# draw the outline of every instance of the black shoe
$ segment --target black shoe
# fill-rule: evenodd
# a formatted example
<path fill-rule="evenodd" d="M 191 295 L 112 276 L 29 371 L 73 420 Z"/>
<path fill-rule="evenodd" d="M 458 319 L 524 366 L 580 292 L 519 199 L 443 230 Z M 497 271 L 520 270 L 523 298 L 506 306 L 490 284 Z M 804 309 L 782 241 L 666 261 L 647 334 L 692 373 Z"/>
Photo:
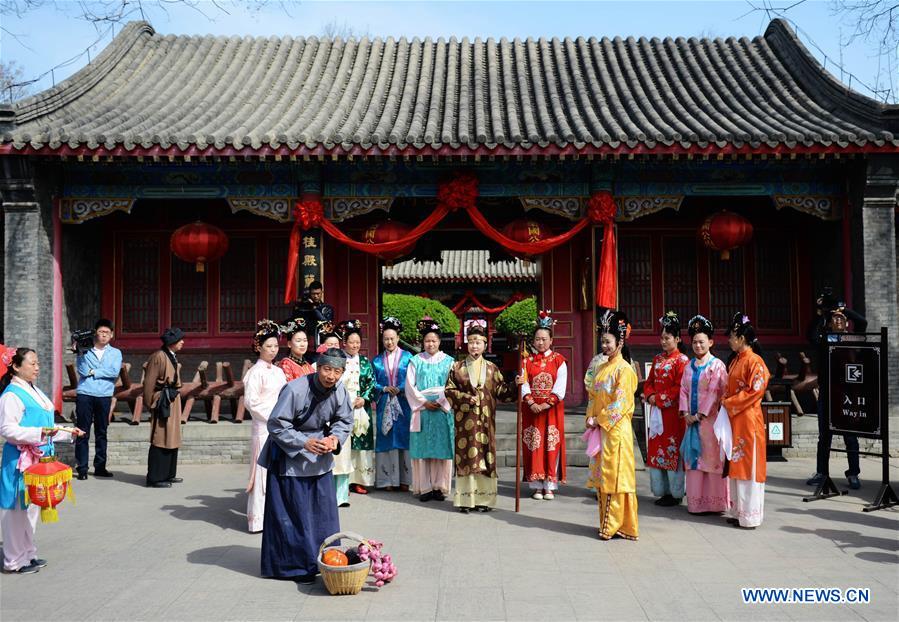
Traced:
<path fill-rule="evenodd" d="M 811 486 L 817 486 L 824 482 L 824 475 L 816 472 L 806 481 L 806 485 Z"/>
<path fill-rule="evenodd" d="M 344 502 L 338 505 L 341 508 L 350 507 L 350 503 L 348 502 Z"/>
<path fill-rule="evenodd" d="M 86 480 L 89 478 L 88 477 L 87 473 L 83 473 L 79 472 L 76 476 L 76 479 L 79 480 Z"/>
<path fill-rule="evenodd" d="M 300 575 L 292 578 L 296 583 L 303 584 L 311 584 L 315 582 L 316 576 L 314 573 L 309 575 Z"/>
<path fill-rule="evenodd" d="M 680 500 L 675 498 L 670 495 L 666 495 L 656 504 L 663 507 L 672 507 L 679 504 Z"/>
<path fill-rule="evenodd" d="M 162 482 L 151 483 L 153 484 L 149 483 L 148 482 L 147 487 L 158 488 L 169 488 L 172 486 L 171 482 L 165 481 L 160 481 Z"/>
<path fill-rule="evenodd" d="M 470 508 L 462 507 L 463 508 L 459 508 L 460 513 L 467 514 L 469 514 L 471 510 Z"/>
<path fill-rule="evenodd" d="M 102 469 L 94 469 L 94 476 L 97 477 L 110 478 L 115 475 L 104 468 Z"/>
<path fill-rule="evenodd" d="M 476 506 L 476 510 L 479 512 L 484 513 L 489 512 L 493 510 L 493 508 L 487 506 L 479 505 L 481 506 Z"/>
<path fill-rule="evenodd" d="M 857 490 L 861 488 L 861 484 L 859 479 L 857 475 L 846 474 L 847 479 L 850 489 Z"/>
<path fill-rule="evenodd" d="M 9 570 L 3 569 L 3 574 L 30 574 L 39 572 L 40 566 L 32 562 L 25 566 L 24 566 L 16 570 Z"/>
<path fill-rule="evenodd" d="M 33 565 L 37 566 L 39 568 L 43 568 L 47 566 L 48 564 L 47 560 L 39 558 L 36 558 L 31 560 L 30 564 Z"/>
<path fill-rule="evenodd" d="M 183 478 L 178 477 L 174 477 L 167 480 L 170 483 L 181 483 L 183 482 Z"/>
<path fill-rule="evenodd" d="M 726 522 L 732 525 L 738 526 L 740 521 L 736 518 L 728 518 L 727 517 Z"/>
<path fill-rule="evenodd" d="M 432 491 L 432 495 L 431 500 L 435 500 L 440 502 L 445 501 L 446 498 L 444 494 L 440 491 Z"/>
<path fill-rule="evenodd" d="M 660 506 L 664 506 L 668 505 L 668 501 L 669 499 L 673 499 L 670 495 L 666 494 L 661 497 L 657 499 L 654 501 L 654 505 Z"/>
<path fill-rule="evenodd" d="M 420 494 L 419 499 L 422 502 L 427 502 L 433 499 L 433 492 L 426 492 L 428 493 L 424 493 Z"/>

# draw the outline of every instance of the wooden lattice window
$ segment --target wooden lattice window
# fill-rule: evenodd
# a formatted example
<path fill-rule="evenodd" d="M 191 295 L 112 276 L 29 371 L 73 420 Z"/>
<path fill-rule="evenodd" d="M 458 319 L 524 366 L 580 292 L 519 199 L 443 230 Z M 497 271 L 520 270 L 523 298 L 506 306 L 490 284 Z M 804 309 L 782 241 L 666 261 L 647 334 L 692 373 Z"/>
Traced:
<path fill-rule="evenodd" d="M 619 252 L 619 306 L 626 311 L 634 329 L 639 330 L 652 329 L 653 316 L 652 301 L 652 241 L 649 235 L 622 235 L 620 239 Z"/>
<path fill-rule="evenodd" d="M 253 332 L 256 320 L 256 238 L 231 238 L 228 251 L 220 263 L 219 294 L 219 331 L 223 333 L 232 332 Z"/>
<path fill-rule="evenodd" d="M 718 252 L 708 252 L 711 320 L 715 326 L 723 328 L 729 325 L 734 315 L 738 312 L 750 312 L 745 307 L 744 259 L 745 255 L 744 249 L 732 249 L 729 260 L 722 260 Z"/>
<path fill-rule="evenodd" d="M 665 237 L 662 242 L 663 250 L 662 262 L 663 266 L 663 305 L 665 310 L 670 309 L 674 310 L 683 317 L 690 317 L 698 307 L 697 243 L 693 236 L 685 237 Z"/>
<path fill-rule="evenodd" d="M 793 328 L 793 294 L 791 285 L 795 268 L 792 259 L 792 242 L 784 236 L 759 236 L 755 244 L 757 319 L 757 328 L 762 329 L 788 330 Z"/>
<path fill-rule="evenodd" d="M 268 317 L 279 322 L 287 320 L 292 308 L 292 304 L 284 304 L 283 300 L 288 247 L 288 240 L 284 238 L 272 238 L 267 241 L 268 259 Z"/>
<path fill-rule="evenodd" d="M 126 239 L 121 247 L 122 261 L 122 302 L 121 307 L 122 311 L 120 331 L 127 334 L 152 333 L 159 333 L 160 277 L 159 263 L 160 253 L 160 244 L 158 239 Z"/>
<path fill-rule="evenodd" d="M 179 327 L 184 331 L 190 333 L 208 333 L 208 317 L 207 272 L 196 272 L 195 264 L 182 261 L 174 257 L 171 261 L 171 325 Z"/>

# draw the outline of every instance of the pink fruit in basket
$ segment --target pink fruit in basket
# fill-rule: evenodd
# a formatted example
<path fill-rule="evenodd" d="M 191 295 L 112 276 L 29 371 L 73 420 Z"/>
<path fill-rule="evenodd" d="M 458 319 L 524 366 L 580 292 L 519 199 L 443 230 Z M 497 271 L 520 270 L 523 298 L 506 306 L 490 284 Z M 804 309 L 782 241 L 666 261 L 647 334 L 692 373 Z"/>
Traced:
<path fill-rule="evenodd" d="M 383 587 L 385 581 L 379 580 L 374 584 L 378 587 Z"/>

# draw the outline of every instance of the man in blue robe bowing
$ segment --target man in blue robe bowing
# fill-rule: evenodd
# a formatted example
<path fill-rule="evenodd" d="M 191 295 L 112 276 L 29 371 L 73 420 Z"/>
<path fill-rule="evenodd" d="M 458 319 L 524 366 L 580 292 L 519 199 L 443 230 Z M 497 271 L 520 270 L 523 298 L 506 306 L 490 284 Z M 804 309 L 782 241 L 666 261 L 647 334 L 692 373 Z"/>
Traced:
<path fill-rule="evenodd" d="M 347 441 L 354 421 L 349 397 L 343 384 L 338 384 L 346 364 L 346 355 L 340 350 L 332 347 L 320 355 L 317 361 L 317 372 L 292 380 L 282 389 L 267 424 L 269 437 L 260 453 L 258 464 L 267 469 L 265 510 L 262 541 L 261 572 L 263 577 L 294 580 L 300 583 L 313 583 L 317 572 L 317 554 L 324 539 L 340 530 L 333 473 L 333 454 L 339 453 L 342 444 Z"/>

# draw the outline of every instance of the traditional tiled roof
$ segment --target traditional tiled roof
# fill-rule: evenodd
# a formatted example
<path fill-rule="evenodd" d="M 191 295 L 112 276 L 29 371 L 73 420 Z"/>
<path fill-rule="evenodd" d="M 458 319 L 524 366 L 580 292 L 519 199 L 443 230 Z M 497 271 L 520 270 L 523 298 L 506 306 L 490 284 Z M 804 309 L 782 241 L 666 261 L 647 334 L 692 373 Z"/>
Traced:
<path fill-rule="evenodd" d="M 147 22 L 131 22 L 94 62 L 55 87 L 0 110 L 1 149 L 63 152 L 66 148 L 128 153 L 173 148 L 202 155 L 232 152 L 310 153 L 326 151 L 380 154 L 410 149 L 441 154 L 570 148 L 579 151 L 708 147 L 888 149 L 899 147 L 899 106 L 884 105 L 850 90 L 820 66 L 782 21 L 774 20 L 763 37 L 697 38 L 455 39 L 364 39 L 157 35 Z"/>
<path fill-rule="evenodd" d="M 442 250 L 441 255 L 442 263 L 429 261 L 420 263 L 410 260 L 399 262 L 391 266 L 382 267 L 383 281 L 391 283 L 442 283 L 479 282 L 532 282 L 537 280 L 536 263 L 517 260 L 493 263 L 488 262 L 489 250 Z"/>

